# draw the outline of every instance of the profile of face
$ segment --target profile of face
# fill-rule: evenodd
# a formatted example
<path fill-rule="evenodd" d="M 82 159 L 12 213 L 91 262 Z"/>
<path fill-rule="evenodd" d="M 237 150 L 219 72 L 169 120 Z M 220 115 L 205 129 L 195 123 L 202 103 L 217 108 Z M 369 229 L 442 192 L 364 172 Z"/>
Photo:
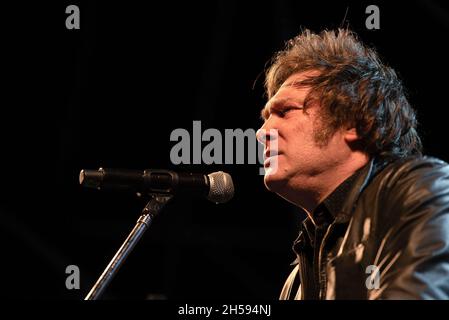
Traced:
<path fill-rule="evenodd" d="M 287 79 L 276 93 L 267 103 L 262 112 L 264 123 L 257 133 L 257 138 L 265 147 L 265 160 L 264 164 L 266 171 L 264 178 L 264 182 L 267 188 L 289 201 L 295 203 L 299 203 L 295 198 L 299 194 L 319 190 L 319 184 L 325 183 L 332 175 L 332 171 L 349 156 L 351 151 L 348 146 L 349 141 L 357 138 L 353 130 L 340 130 L 331 136 L 326 144 L 317 143 L 315 136 L 323 127 L 320 115 L 321 110 L 319 105 L 312 104 L 305 109 L 303 107 L 305 99 L 311 88 L 294 85 L 309 76 L 314 76 L 312 72 L 295 73 Z"/>

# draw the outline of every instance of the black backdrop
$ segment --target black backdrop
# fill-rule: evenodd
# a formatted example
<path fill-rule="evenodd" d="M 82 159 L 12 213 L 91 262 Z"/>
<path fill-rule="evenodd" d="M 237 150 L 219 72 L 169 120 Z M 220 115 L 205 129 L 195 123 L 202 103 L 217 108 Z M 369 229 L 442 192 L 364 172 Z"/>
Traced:
<path fill-rule="evenodd" d="M 409 91 L 410 100 L 417 110 L 426 154 L 449 160 L 445 113 L 447 94 L 449 9 L 443 1 L 414 1 L 389 3 L 378 1 L 285 1 L 268 2 L 210 1 L 149 2 L 146 6 L 140 2 L 59 1 L 52 4 L 19 4 L 2 6 L 2 57 L 1 156 L 0 232 L 1 236 L 0 294 L 5 297 L 81 299 L 86 294 L 135 223 L 145 202 L 133 196 L 84 190 L 78 185 L 78 173 L 81 168 L 115 167 L 135 169 L 164 168 L 197 172 L 227 171 L 234 177 L 236 197 L 227 204 L 217 206 L 202 199 L 183 197 L 175 199 L 156 220 L 109 288 L 104 298 L 142 299 L 229 298 L 276 299 L 294 257 L 290 249 L 301 217 L 296 209 L 264 189 L 262 176 L 258 175 L 259 165 L 192 165 L 174 166 L 170 161 L 170 134 L 176 127 L 192 131 L 192 121 L 201 120 L 203 129 L 257 129 L 261 124 L 259 112 L 264 103 L 262 71 L 269 58 L 304 27 L 317 31 L 330 28 L 349 25 L 368 44 L 376 47 L 385 60 L 397 70 Z M 70 4 L 78 5 L 81 12 L 81 30 L 67 30 L 65 7 Z M 67 290 L 65 267 L 74 264 L 81 269 L 81 286 L 80 290 Z M 380 30 L 367 30 L 365 8 L 372 3 L 380 7 Z"/>

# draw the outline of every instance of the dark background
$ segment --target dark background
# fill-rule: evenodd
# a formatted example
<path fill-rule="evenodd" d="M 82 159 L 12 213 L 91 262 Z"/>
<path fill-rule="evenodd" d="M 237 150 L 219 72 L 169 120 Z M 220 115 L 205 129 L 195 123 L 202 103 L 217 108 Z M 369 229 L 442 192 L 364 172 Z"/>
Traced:
<path fill-rule="evenodd" d="M 234 199 L 227 204 L 217 206 L 202 199 L 181 197 L 174 200 L 155 221 L 108 289 L 104 298 L 137 299 L 217 299 L 224 298 L 277 299 L 294 257 L 290 249 L 301 217 L 295 208 L 265 190 L 262 176 L 258 175 L 259 165 L 171 165 L 169 135 L 176 127 L 192 131 L 192 121 L 201 120 L 203 130 L 217 127 L 223 134 L 225 128 L 257 129 L 261 124 L 259 113 L 265 101 L 263 94 L 263 70 L 271 56 L 304 27 L 317 31 L 349 25 L 365 43 L 377 48 L 384 60 L 398 71 L 408 89 L 410 100 L 417 110 L 426 154 L 449 160 L 446 111 L 448 62 L 449 7 L 442 1 L 414 1 L 387 3 L 380 1 L 294 1 L 262 2 L 216 1 L 150 2 L 144 6 L 141 2 L 58 1 L 53 4 L 31 4 L 2 5 L 2 93 L 0 137 L 1 162 L 0 227 L 1 242 L 0 279 L 2 297 L 41 299 L 80 299 L 85 296 L 134 225 L 145 202 L 131 195 L 85 190 L 78 185 L 78 174 L 81 168 L 115 167 L 135 169 L 163 168 L 195 172 L 227 171 L 233 176 L 236 192 Z M 67 30 L 65 7 L 70 4 L 78 5 L 81 12 L 81 30 Z M 81 270 L 81 290 L 67 290 L 65 267 L 73 263 Z M 380 30 L 367 30 L 365 8 L 372 3 L 380 7 Z"/>

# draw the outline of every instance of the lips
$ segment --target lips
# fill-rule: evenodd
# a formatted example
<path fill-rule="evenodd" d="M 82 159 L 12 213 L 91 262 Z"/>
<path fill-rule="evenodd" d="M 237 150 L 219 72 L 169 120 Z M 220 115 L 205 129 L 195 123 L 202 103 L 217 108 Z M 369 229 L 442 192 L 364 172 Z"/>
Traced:
<path fill-rule="evenodd" d="M 274 157 L 282 154 L 281 152 L 273 150 L 268 150 L 263 154 L 265 155 L 264 166 L 266 168 L 271 166 L 271 161 L 276 160 L 274 161 L 278 160 L 273 159 Z"/>
<path fill-rule="evenodd" d="M 280 154 L 279 150 L 271 150 L 267 149 L 264 153 L 265 158 L 267 159 L 273 156 L 279 155 Z"/>

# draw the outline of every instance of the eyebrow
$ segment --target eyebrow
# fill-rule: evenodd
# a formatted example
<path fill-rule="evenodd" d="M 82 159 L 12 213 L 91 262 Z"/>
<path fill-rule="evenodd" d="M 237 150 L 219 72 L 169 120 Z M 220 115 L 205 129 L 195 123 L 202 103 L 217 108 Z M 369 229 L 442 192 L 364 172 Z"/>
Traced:
<path fill-rule="evenodd" d="M 261 111 L 261 119 L 265 121 L 268 117 L 272 109 L 277 107 L 280 105 L 284 105 L 288 103 L 289 102 L 299 103 L 303 104 L 303 102 L 296 99 L 294 99 L 289 97 L 287 98 L 277 98 L 274 100 L 269 100 Z"/>
<path fill-rule="evenodd" d="M 292 81 L 288 83 L 282 85 L 281 87 L 293 87 L 298 88 L 304 86 L 300 83 L 302 82 L 297 80 L 296 81 Z"/>

